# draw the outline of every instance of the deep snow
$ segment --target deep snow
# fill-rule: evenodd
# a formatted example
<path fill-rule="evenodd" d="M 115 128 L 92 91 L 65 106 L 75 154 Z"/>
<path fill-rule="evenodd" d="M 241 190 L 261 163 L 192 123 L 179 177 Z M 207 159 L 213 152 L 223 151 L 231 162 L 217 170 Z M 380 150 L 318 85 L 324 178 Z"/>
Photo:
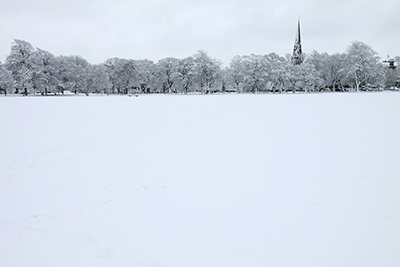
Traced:
<path fill-rule="evenodd" d="M 239 95 L 190 96 L 152 95 L 130 98 L 125 96 L 57 97 L 0 97 L 0 266 L 122 266 L 145 267 L 198 267 L 333 266 L 400 266 L 400 93 L 355 93 L 349 94 Z"/>

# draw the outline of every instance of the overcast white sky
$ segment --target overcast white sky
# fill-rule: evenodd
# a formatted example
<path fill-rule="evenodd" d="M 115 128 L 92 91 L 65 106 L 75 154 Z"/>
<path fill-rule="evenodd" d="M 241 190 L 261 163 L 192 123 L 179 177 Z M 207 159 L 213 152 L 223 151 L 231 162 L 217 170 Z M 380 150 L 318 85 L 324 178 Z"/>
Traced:
<path fill-rule="evenodd" d="M 4 62 L 6 57 L 10 52 L 10 47 L 13 39 L 20 39 L 30 42 L 34 47 L 38 47 L 57 55 L 80 55 L 92 63 L 102 63 L 108 58 L 114 57 L 157 60 L 167 57 L 183 58 L 192 55 L 199 50 L 204 50 L 211 56 L 221 60 L 226 66 L 235 55 L 278 53 L 283 56 L 292 52 L 297 25 L 297 18 L 301 18 L 303 51 L 308 53 L 314 50 L 331 53 L 344 52 L 350 43 L 355 40 L 364 42 L 372 47 L 383 59 L 389 54 L 393 57 L 400 54 L 400 0 L 337 0 L 333 1 L 319 0 L 306 0 L 302 1 L 288 0 L 273 1 L 269 0 L 86 0 L 0 0 L 0 61 Z"/>

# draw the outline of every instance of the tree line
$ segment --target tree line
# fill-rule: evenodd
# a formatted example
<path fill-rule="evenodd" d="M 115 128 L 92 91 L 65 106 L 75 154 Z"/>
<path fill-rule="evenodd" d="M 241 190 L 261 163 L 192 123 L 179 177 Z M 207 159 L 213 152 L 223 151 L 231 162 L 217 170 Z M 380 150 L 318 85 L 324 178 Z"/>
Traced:
<path fill-rule="evenodd" d="M 307 55 L 303 55 L 303 64 L 294 64 L 289 54 L 284 57 L 276 54 L 235 56 L 227 67 L 223 67 L 221 61 L 213 58 L 203 51 L 199 51 L 192 56 L 183 59 L 179 59 L 170 57 L 162 59 L 155 63 L 149 60 L 138 60 L 115 58 L 108 59 L 102 64 L 93 65 L 80 56 L 55 56 L 49 52 L 39 48 L 35 48 L 28 42 L 21 40 L 14 40 L 11 46 L 11 51 L 3 65 L 0 61 L 0 93 L 9 94 L 32 94 L 37 95 L 62 94 L 66 92 L 90 94 L 149 94 L 153 93 L 178 94 L 199 93 L 203 94 L 232 92 L 241 93 L 268 93 L 342 91 L 381 90 L 400 87 L 399 68 L 393 69 L 383 64 L 377 53 L 369 46 L 361 42 L 354 42 L 350 45 L 345 53 L 337 53 L 332 55 L 315 51 Z M 400 57 L 396 57 L 396 62 L 400 63 Z"/>

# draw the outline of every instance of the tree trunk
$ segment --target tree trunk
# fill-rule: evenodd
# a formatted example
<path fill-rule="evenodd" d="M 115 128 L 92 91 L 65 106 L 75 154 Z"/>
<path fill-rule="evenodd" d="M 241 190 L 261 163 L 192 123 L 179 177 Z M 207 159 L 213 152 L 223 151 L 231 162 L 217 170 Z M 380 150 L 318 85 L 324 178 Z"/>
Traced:
<path fill-rule="evenodd" d="M 359 92 L 359 82 L 358 77 L 356 71 L 355 74 L 356 88 L 357 92 Z"/>

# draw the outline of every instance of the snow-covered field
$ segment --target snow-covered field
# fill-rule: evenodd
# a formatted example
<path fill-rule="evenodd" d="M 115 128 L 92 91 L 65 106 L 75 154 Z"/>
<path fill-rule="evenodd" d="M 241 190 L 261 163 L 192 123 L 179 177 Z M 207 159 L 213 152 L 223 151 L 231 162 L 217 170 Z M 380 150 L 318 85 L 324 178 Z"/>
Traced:
<path fill-rule="evenodd" d="M 125 96 L 55 97 L 0 97 L 0 266 L 91 266 L 170 267 L 274 267 L 400 266 L 400 93 L 395 93 L 329 94 L 176 96 L 152 95 L 129 98 Z"/>

